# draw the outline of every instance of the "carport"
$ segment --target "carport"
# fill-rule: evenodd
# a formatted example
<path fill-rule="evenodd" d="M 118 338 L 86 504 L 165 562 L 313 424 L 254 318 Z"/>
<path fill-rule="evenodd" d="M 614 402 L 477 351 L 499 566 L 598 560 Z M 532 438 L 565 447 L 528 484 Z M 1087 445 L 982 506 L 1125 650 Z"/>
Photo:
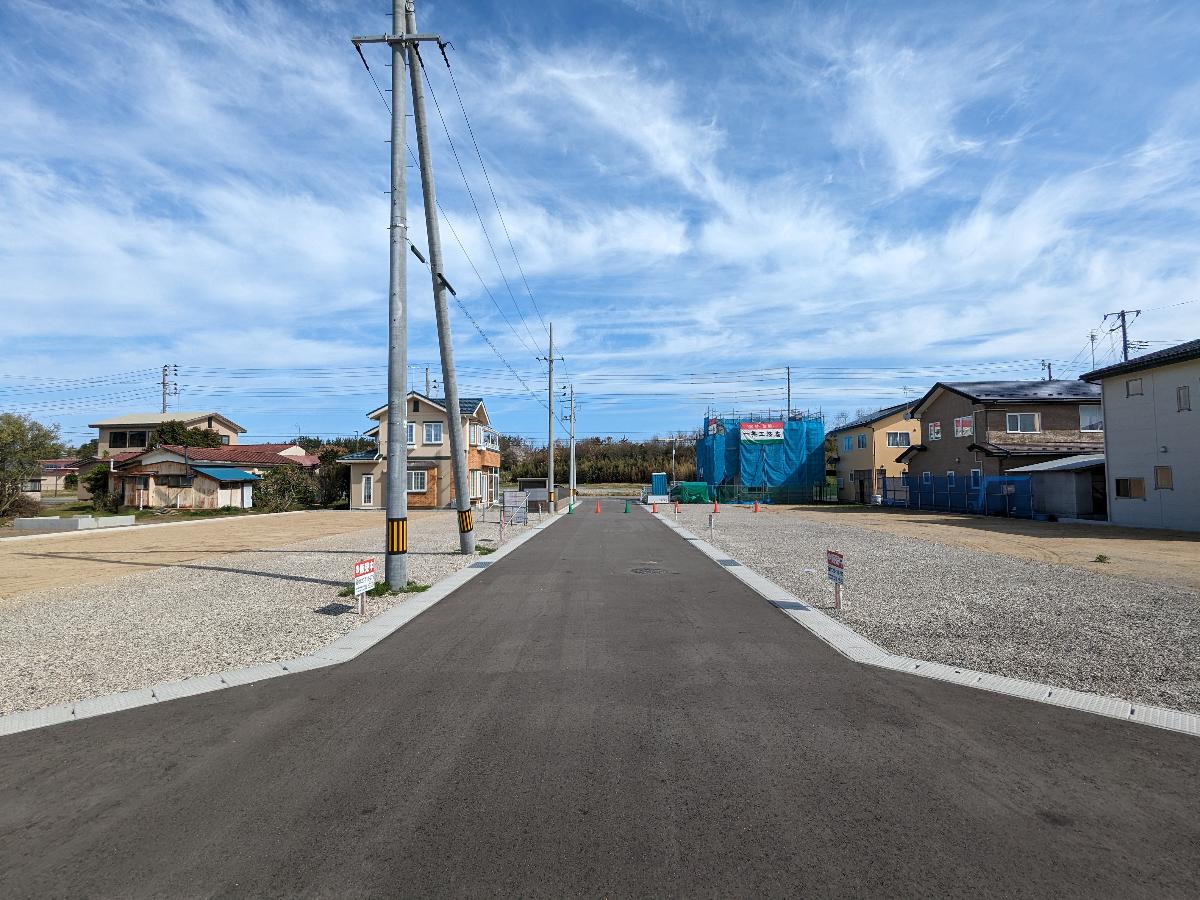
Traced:
<path fill-rule="evenodd" d="M 1062 518 L 1079 518 L 1102 519 L 1106 518 L 1105 456 L 1101 453 L 1074 456 L 1032 464 L 1007 470 L 1008 475 L 1028 475 L 1032 481 L 1033 512 Z"/>

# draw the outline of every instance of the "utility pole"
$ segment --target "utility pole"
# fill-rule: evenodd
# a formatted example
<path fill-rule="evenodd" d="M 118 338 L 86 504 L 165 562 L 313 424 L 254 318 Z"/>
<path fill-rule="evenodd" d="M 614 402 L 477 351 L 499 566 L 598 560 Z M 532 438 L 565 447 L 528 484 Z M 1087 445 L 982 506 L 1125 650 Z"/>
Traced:
<path fill-rule="evenodd" d="M 467 449 L 464 439 L 446 294 L 449 284 L 444 275 L 434 178 L 427 132 L 423 82 L 423 67 L 416 40 L 409 40 L 407 45 L 414 118 L 426 222 L 429 259 L 432 281 L 441 363 L 443 392 L 449 424 L 449 438 L 461 552 L 467 556 L 475 552 L 475 533 L 467 464 Z M 417 35 L 413 0 L 407 0 L 404 23 L 406 35 Z M 402 0 L 393 0 L 398 5 Z"/>
<path fill-rule="evenodd" d="M 1095 346 L 1098 335 L 1095 331 L 1091 331 L 1088 335 L 1091 347 L 1091 369 L 1095 370 Z"/>
<path fill-rule="evenodd" d="M 1053 380 L 1052 363 L 1042 359 L 1041 364 L 1042 371 L 1046 372 L 1046 376 L 1044 380 L 1051 381 Z"/>
<path fill-rule="evenodd" d="M 406 46 L 420 40 L 440 40 L 434 35 L 416 35 L 405 31 L 405 0 L 392 0 L 392 34 L 352 37 L 356 51 L 362 56 L 361 44 L 385 43 L 391 48 L 391 105 L 389 259 L 387 453 L 385 551 L 385 580 L 394 590 L 404 589 L 408 584 L 407 549 L 408 503 L 407 498 L 407 450 L 405 412 L 407 369 L 407 326 L 406 253 L 408 242 L 406 200 L 406 138 L 404 84 Z"/>
<path fill-rule="evenodd" d="M 791 381 L 791 367 L 787 365 L 787 411 L 785 417 L 785 421 L 790 420 L 790 416 L 792 408 Z"/>
<path fill-rule="evenodd" d="M 1130 343 L 1128 337 L 1128 324 L 1133 319 L 1127 319 L 1128 316 L 1132 316 L 1134 320 L 1141 314 L 1142 310 L 1128 310 L 1122 309 L 1118 311 L 1105 314 L 1102 321 L 1106 321 L 1111 317 L 1118 319 L 1118 324 L 1109 330 L 1112 331 L 1120 328 L 1122 338 L 1122 353 L 1123 361 L 1127 362 L 1129 359 L 1129 353 Z"/>
<path fill-rule="evenodd" d="M 161 390 L 162 394 L 161 405 L 161 411 L 164 415 L 168 410 L 168 396 L 178 396 L 178 385 L 170 382 L 170 377 L 178 375 L 178 365 L 169 364 L 162 366 L 161 374 Z"/>
<path fill-rule="evenodd" d="M 570 394 L 570 438 L 569 451 L 570 455 L 569 476 L 569 489 L 570 495 L 569 502 L 573 503 L 576 493 L 576 467 L 575 408 L 574 388 L 572 383 L 569 388 Z"/>
<path fill-rule="evenodd" d="M 545 359 L 548 363 L 547 401 L 548 413 L 547 481 L 548 507 L 553 512 L 555 498 L 554 469 L 554 439 L 555 435 L 554 392 L 554 364 L 553 325 L 551 321 L 548 325 L 549 346 L 548 355 Z"/>
<path fill-rule="evenodd" d="M 431 388 L 430 369 L 427 365 L 425 368 L 425 394 L 428 398 L 431 396 Z"/>

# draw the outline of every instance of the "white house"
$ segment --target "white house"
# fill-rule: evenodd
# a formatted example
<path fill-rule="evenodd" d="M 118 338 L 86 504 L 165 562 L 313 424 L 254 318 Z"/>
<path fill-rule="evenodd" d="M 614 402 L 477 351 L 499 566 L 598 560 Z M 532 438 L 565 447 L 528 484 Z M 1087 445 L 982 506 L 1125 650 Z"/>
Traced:
<path fill-rule="evenodd" d="M 1116 524 L 1200 531 L 1200 340 L 1194 340 L 1085 374 L 1081 379 L 1102 385 L 1109 520 Z"/>

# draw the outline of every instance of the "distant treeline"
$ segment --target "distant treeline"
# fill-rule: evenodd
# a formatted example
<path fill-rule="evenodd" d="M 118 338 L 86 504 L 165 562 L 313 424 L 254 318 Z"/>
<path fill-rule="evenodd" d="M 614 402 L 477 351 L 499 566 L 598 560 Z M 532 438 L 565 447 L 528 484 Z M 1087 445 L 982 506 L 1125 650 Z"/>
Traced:
<path fill-rule="evenodd" d="M 672 472 L 672 438 L 655 438 L 644 441 L 593 437 L 578 440 L 576 446 L 576 471 L 578 484 L 621 483 L 649 484 L 652 472 Z M 546 447 L 534 448 L 529 441 L 519 437 L 501 435 L 501 477 L 507 481 L 523 478 L 546 477 Z M 677 480 L 695 480 L 695 434 L 676 438 L 674 471 Z M 555 458 L 556 482 L 565 484 L 569 477 L 569 457 L 566 442 L 556 445 Z"/>

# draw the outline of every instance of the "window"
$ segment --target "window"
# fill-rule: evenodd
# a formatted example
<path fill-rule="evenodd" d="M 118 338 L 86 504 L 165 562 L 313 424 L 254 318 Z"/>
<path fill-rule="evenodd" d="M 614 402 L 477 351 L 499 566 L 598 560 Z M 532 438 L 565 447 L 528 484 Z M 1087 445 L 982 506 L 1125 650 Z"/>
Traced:
<path fill-rule="evenodd" d="M 1102 408 L 1100 405 L 1080 405 L 1079 410 L 1080 432 L 1102 432 L 1104 428 Z"/>
<path fill-rule="evenodd" d="M 230 436 L 226 435 L 221 435 L 221 441 L 223 445 L 230 445 Z"/>
<path fill-rule="evenodd" d="M 906 447 L 910 446 L 910 434 L 907 432 L 886 432 L 887 446 L 892 447 Z"/>
<path fill-rule="evenodd" d="M 956 417 L 954 420 L 954 431 L 955 437 L 964 437 L 973 435 L 973 416 L 967 416 L 965 417 Z"/>
<path fill-rule="evenodd" d="M 931 441 L 936 441 L 941 439 L 941 430 L 940 421 L 938 422 L 932 422 L 928 423 L 928 439 Z"/>
<path fill-rule="evenodd" d="M 1126 385 L 1127 397 L 1139 396 L 1143 396 L 1143 387 L 1141 378 L 1134 378 L 1126 381 Z"/>
<path fill-rule="evenodd" d="M 840 490 L 844 488 L 844 477 L 840 476 L 836 479 L 837 484 L 837 488 Z"/>
<path fill-rule="evenodd" d="M 362 506 L 373 506 L 373 475 L 367 474 L 362 475 Z"/>
<path fill-rule="evenodd" d="M 1006 415 L 1007 423 L 1007 432 L 1012 433 L 1037 433 L 1041 431 L 1039 413 L 1010 413 Z"/>
<path fill-rule="evenodd" d="M 1173 474 L 1171 466 L 1154 466 L 1154 485 L 1156 490 L 1173 490 Z"/>
<path fill-rule="evenodd" d="M 406 422 L 406 431 L 407 445 L 411 447 L 415 445 L 415 423 L 410 422 Z"/>
<path fill-rule="evenodd" d="M 842 443 L 842 450 L 849 451 L 853 449 L 853 438 L 850 436 L 844 436 Z"/>
<path fill-rule="evenodd" d="M 420 408 L 419 402 L 417 399 L 413 399 L 412 404 L 412 412 L 419 412 Z"/>
<path fill-rule="evenodd" d="M 427 488 L 427 472 L 423 470 L 409 470 L 407 473 L 407 493 L 424 493 Z"/>
<path fill-rule="evenodd" d="M 948 470 L 946 474 L 947 480 L 947 484 L 948 488 L 952 488 L 956 486 L 956 472 L 954 471 Z"/>
<path fill-rule="evenodd" d="M 424 429 L 423 438 L 423 444 L 442 444 L 442 422 L 426 422 L 423 426 Z"/>
<path fill-rule="evenodd" d="M 982 470 L 977 468 L 970 471 L 970 485 L 972 489 L 976 489 L 980 487 L 982 479 Z"/>
<path fill-rule="evenodd" d="M 868 446 L 866 433 L 861 433 L 857 435 L 857 447 L 860 449 L 864 449 Z"/>
<path fill-rule="evenodd" d="M 130 431 L 128 434 L 128 440 L 127 445 L 131 448 L 145 448 L 147 445 L 147 431 Z"/>
<path fill-rule="evenodd" d="M 128 445 L 128 433 L 124 431 L 114 431 L 109 433 L 109 448 L 126 448 Z"/>
<path fill-rule="evenodd" d="M 1140 478 L 1117 478 L 1115 481 L 1115 493 L 1118 498 L 1133 499 L 1145 499 L 1144 484 L 1144 479 Z"/>
<path fill-rule="evenodd" d="M 1190 398 L 1190 386 L 1184 385 L 1176 388 L 1177 406 L 1177 411 L 1191 411 Z"/>
<path fill-rule="evenodd" d="M 931 472 L 926 471 L 922 473 L 922 484 L 928 485 L 932 484 L 932 476 Z"/>

